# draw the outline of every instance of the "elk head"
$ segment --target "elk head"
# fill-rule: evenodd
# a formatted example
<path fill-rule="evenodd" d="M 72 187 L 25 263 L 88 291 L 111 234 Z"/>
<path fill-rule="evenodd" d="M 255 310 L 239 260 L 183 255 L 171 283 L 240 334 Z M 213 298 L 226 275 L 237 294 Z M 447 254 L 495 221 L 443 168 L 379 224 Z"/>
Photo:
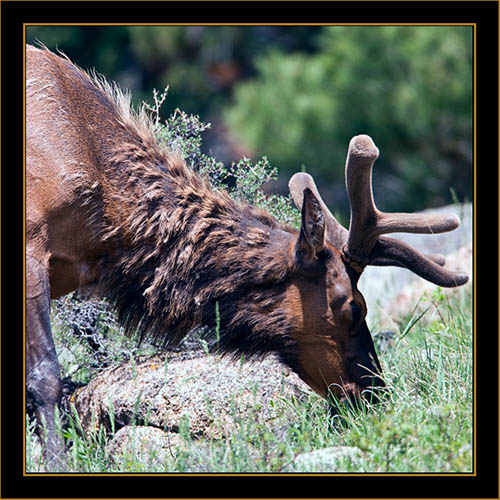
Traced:
<path fill-rule="evenodd" d="M 357 288 L 358 279 L 367 265 L 391 265 L 406 268 L 427 280 L 444 287 L 453 287 L 465 284 L 469 280 L 466 274 L 452 272 L 443 268 L 444 258 L 439 255 L 423 255 L 403 242 L 380 235 L 395 232 L 424 233 L 438 233 L 453 230 L 459 225 L 459 219 L 454 215 L 405 214 L 401 213 L 388 214 L 377 210 L 373 200 L 371 178 L 373 165 L 379 153 L 371 138 L 363 134 L 351 139 L 346 162 L 346 184 L 351 210 L 349 231 L 339 224 L 323 201 L 311 176 L 304 173 L 296 173 L 288 184 L 295 204 L 302 212 L 302 225 L 293 251 L 297 270 L 286 295 L 286 308 L 292 312 L 295 326 L 293 336 L 299 347 L 297 372 L 315 391 L 326 397 L 332 392 L 339 400 L 358 396 L 371 387 L 375 388 L 385 385 L 380 377 L 381 369 L 365 319 L 367 310 L 363 297 Z"/>

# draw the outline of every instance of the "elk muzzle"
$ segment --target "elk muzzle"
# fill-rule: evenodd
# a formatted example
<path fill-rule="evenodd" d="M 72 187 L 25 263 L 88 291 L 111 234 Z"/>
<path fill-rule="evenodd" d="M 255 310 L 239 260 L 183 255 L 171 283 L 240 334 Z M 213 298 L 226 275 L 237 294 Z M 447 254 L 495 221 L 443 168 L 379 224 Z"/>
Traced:
<path fill-rule="evenodd" d="M 325 398 L 332 401 L 344 402 L 364 399 L 373 403 L 377 401 L 385 385 L 381 377 L 381 369 L 371 336 L 365 321 L 362 321 L 355 331 L 350 334 L 349 338 L 343 340 L 312 335 L 307 339 L 302 339 L 300 362 L 300 366 L 297 372 L 306 383 L 316 392 Z"/>

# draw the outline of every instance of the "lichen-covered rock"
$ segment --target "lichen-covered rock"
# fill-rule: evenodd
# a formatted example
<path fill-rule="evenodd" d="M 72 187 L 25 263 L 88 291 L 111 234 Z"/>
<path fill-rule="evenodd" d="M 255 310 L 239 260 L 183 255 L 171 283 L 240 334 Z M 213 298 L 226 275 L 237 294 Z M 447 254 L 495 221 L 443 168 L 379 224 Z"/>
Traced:
<path fill-rule="evenodd" d="M 127 461 L 137 467 L 137 464 L 143 464 L 146 470 L 152 469 L 161 469 L 161 466 L 169 459 L 175 457 L 179 450 L 183 448 L 183 442 L 179 435 L 175 433 L 165 432 L 160 429 L 149 426 L 133 426 L 127 425 L 119 430 L 108 443 L 107 448 L 115 463 L 122 468 L 126 467 Z"/>
<path fill-rule="evenodd" d="M 358 447 L 339 446 L 320 449 L 315 451 L 298 455 L 291 464 L 286 467 L 283 472 L 344 472 L 349 471 L 357 467 L 363 458 L 363 453 Z"/>
<path fill-rule="evenodd" d="M 256 362 L 236 362 L 217 356 L 204 356 L 192 359 L 171 359 L 164 354 L 155 357 L 126 362 L 115 368 L 105 370 L 86 386 L 77 390 L 73 395 L 71 401 L 75 406 L 84 429 L 105 425 L 109 431 L 115 432 L 122 427 L 133 424 L 151 426 L 165 431 L 178 432 L 180 426 L 187 426 L 192 436 L 218 437 L 231 434 L 235 420 L 250 418 L 266 423 L 278 417 L 282 406 L 278 404 L 282 397 L 290 394 L 299 395 L 310 390 L 297 376 L 272 357 Z"/>

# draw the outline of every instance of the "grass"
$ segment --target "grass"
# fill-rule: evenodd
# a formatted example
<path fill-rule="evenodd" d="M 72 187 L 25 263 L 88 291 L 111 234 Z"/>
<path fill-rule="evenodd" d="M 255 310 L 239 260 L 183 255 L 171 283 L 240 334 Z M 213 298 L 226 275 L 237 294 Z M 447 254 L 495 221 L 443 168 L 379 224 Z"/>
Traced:
<path fill-rule="evenodd" d="M 130 445 L 118 459 L 109 452 L 112 436 L 99 427 L 83 438 L 77 419 L 71 418 L 63 433 L 69 445 L 68 455 L 70 471 L 79 472 L 284 472 L 299 454 L 330 447 L 345 446 L 359 448 L 360 454 L 356 461 L 345 457 L 329 465 L 330 472 L 418 473 L 472 472 L 472 418 L 473 396 L 471 287 L 456 291 L 450 298 L 439 289 L 426 299 L 430 308 L 424 316 L 410 315 L 402 321 L 399 333 L 380 355 L 387 385 L 387 393 L 383 404 L 365 405 L 361 408 L 343 407 L 333 422 L 329 415 L 327 402 L 311 393 L 300 398 L 282 398 L 266 403 L 258 399 L 258 388 L 254 388 L 256 415 L 262 404 L 271 404 L 278 410 L 278 417 L 264 425 L 256 418 L 242 418 L 235 403 L 230 414 L 233 432 L 225 438 L 197 438 L 189 434 L 189 421 L 180 426 L 176 445 L 163 454 L 157 450 L 141 451 L 141 440 L 135 441 L 133 431 Z M 33 423 L 27 422 L 27 471 L 44 470 L 37 457 Z M 221 421 L 215 425 L 228 425 Z"/>

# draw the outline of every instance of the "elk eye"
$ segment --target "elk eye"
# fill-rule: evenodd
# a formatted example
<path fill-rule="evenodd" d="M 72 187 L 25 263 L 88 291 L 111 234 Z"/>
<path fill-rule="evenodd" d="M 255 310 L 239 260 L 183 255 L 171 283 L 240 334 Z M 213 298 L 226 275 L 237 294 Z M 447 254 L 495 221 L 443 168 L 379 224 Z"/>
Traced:
<path fill-rule="evenodd" d="M 361 308 L 353 301 L 351 301 L 350 304 L 351 310 L 352 326 L 354 327 L 358 325 L 360 321 L 361 317 Z"/>

